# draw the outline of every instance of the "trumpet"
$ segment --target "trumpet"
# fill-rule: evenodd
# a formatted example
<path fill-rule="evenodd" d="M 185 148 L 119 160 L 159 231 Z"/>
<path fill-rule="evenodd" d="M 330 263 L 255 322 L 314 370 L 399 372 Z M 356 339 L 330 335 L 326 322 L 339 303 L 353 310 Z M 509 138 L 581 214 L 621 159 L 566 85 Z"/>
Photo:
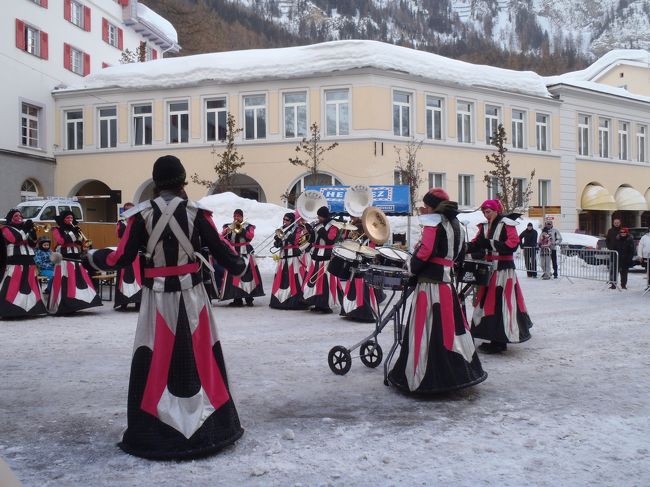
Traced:
<path fill-rule="evenodd" d="M 47 233 L 51 231 L 51 224 L 47 223 L 49 224 L 42 225 L 44 224 L 34 224 L 34 229 L 35 229 L 42 232 Z"/>
<path fill-rule="evenodd" d="M 242 220 L 244 221 L 236 221 L 227 226 L 227 229 L 231 232 L 236 234 L 240 234 L 243 231 L 246 220 Z"/>
<path fill-rule="evenodd" d="M 81 240 L 81 244 L 82 250 L 87 250 L 92 247 L 93 242 L 92 240 L 87 238 L 80 227 L 76 226 L 75 228 L 79 237 Z"/>

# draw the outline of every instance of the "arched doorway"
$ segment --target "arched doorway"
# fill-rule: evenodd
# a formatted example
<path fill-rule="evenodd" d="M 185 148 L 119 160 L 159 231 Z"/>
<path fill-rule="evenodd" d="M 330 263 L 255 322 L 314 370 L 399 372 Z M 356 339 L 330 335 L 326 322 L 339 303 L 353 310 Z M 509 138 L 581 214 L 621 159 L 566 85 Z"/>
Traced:
<path fill-rule="evenodd" d="M 305 174 L 293 182 L 293 183 L 288 190 L 281 198 L 286 202 L 288 208 L 295 209 L 295 202 L 306 186 L 319 186 L 340 185 L 344 184 L 335 176 L 328 173 L 321 172 L 314 175 L 310 173 Z"/>
<path fill-rule="evenodd" d="M 591 182 L 585 186 L 581 194 L 579 218 L 579 228 L 586 233 L 592 235 L 603 235 L 611 225 L 608 216 L 611 212 L 616 210 L 616 202 L 613 196 L 603 185 L 597 182 Z"/>
<path fill-rule="evenodd" d="M 29 199 L 35 199 L 39 197 L 43 196 L 40 184 L 36 180 L 32 179 L 27 179 L 21 184 L 20 197 L 21 201 L 25 201 Z"/>
<path fill-rule="evenodd" d="M 615 196 L 617 204 L 617 210 L 612 216 L 612 218 L 617 218 L 621 220 L 623 226 L 630 227 L 637 227 L 641 225 L 641 219 L 642 213 L 648 211 L 648 204 L 643 194 L 638 191 L 628 184 L 622 184 L 617 190 Z"/>
<path fill-rule="evenodd" d="M 139 188 L 136 190 L 133 203 L 137 204 L 154 198 L 154 184 L 152 179 L 148 179 L 148 180 L 141 184 Z"/>
<path fill-rule="evenodd" d="M 87 180 L 79 183 L 72 189 L 69 196 L 78 198 L 84 212 L 84 220 L 88 222 L 114 222 L 118 219 L 117 210 L 117 204 L 110 199 L 111 193 L 110 187 L 104 183 L 98 180 Z"/>
<path fill-rule="evenodd" d="M 229 191 L 243 198 L 251 199 L 263 203 L 267 201 L 266 196 L 261 186 L 256 180 L 245 174 L 236 174 L 232 180 L 232 186 Z M 208 194 L 215 194 L 223 192 L 222 188 L 215 188 Z"/>

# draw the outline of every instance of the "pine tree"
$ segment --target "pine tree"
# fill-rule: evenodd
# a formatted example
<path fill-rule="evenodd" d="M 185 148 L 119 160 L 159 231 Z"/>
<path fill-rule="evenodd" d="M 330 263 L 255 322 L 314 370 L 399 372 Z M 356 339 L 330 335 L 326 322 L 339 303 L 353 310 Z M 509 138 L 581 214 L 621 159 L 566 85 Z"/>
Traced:
<path fill-rule="evenodd" d="M 423 144 L 423 140 L 416 141 L 413 137 L 408 143 L 404 149 L 404 154 L 401 147 L 393 146 L 397 156 L 395 169 L 399 176 L 401 184 L 408 185 L 409 189 L 411 204 L 411 211 L 414 211 L 417 200 L 417 192 L 420 185 L 423 181 L 422 177 L 423 165 L 417 159 L 417 154 Z"/>
<path fill-rule="evenodd" d="M 496 197 L 500 200 L 504 208 L 504 213 L 508 214 L 518 211 L 524 211 L 528 206 L 532 192 L 532 184 L 535 174 L 535 170 L 531 171 L 527 186 L 523 191 L 519 190 L 517 179 L 511 176 L 510 163 L 506 156 L 508 150 L 505 146 L 507 139 L 506 132 L 502 124 L 499 124 L 495 133 L 490 139 L 490 144 L 496 147 L 497 152 L 485 156 L 487 162 L 493 167 L 484 175 L 484 179 L 489 189 L 497 189 Z M 496 188 L 494 186 L 495 179 L 497 184 Z"/>
<path fill-rule="evenodd" d="M 244 158 L 238 151 L 235 142 L 235 138 L 244 129 L 240 128 L 235 128 L 235 117 L 228 111 L 227 118 L 226 136 L 224 140 L 226 144 L 225 150 L 219 154 L 216 145 L 212 145 L 211 152 L 214 161 L 216 159 L 214 170 L 216 174 L 216 181 L 202 179 L 195 173 L 191 178 L 193 182 L 207 187 L 217 193 L 233 190 L 233 179 L 238 174 L 238 170 L 245 165 Z"/>

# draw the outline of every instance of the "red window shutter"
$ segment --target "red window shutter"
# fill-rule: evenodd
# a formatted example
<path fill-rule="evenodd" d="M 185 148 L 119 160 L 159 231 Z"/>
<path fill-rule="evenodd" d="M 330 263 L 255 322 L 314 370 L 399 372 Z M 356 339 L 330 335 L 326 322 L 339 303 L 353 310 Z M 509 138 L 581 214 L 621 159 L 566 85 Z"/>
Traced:
<path fill-rule="evenodd" d="M 102 69 L 109 67 L 110 67 L 110 64 L 106 63 L 107 62 L 102 62 Z"/>
<path fill-rule="evenodd" d="M 152 50 L 152 59 L 154 60 L 158 58 L 158 55 L 157 50 L 153 49 Z"/>
<path fill-rule="evenodd" d="M 47 60 L 49 56 L 48 49 L 48 34 L 44 32 L 40 32 L 40 57 L 43 59 Z"/>
<path fill-rule="evenodd" d="M 103 41 L 108 43 L 109 42 L 108 33 L 108 27 L 109 29 L 108 21 L 104 18 L 102 18 L 102 37 Z"/>
<path fill-rule="evenodd" d="M 25 26 L 24 22 L 16 18 L 16 47 L 22 50 L 26 49 Z"/>
<path fill-rule="evenodd" d="M 91 30 L 91 9 L 88 7 L 84 6 L 84 30 L 88 31 L 89 33 Z"/>
<path fill-rule="evenodd" d="M 117 47 L 121 50 L 123 50 L 123 30 L 120 28 L 118 28 L 118 45 Z"/>
<path fill-rule="evenodd" d="M 68 21 L 71 21 L 71 0 L 64 0 L 64 19 Z"/>
<path fill-rule="evenodd" d="M 90 56 L 88 53 L 84 53 L 83 56 L 83 76 L 87 76 L 90 72 Z"/>
<path fill-rule="evenodd" d="M 48 0 L 41 0 L 40 6 L 44 8 L 48 8 Z"/>
<path fill-rule="evenodd" d="M 64 43 L 64 68 L 70 70 L 71 70 L 71 47 L 68 43 Z"/>

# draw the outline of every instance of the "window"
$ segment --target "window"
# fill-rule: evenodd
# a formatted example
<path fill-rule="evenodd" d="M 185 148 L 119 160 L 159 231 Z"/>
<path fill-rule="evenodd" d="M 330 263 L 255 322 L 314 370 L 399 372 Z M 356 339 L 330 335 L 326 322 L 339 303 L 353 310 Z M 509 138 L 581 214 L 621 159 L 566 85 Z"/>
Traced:
<path fill-rule="evenodd" d="M 621 160 L 629 160 L 629 122 L 619 122 L 618 127 L 618 143 L 619 147 L 618 152 L 618 158 Z"/>
<path fill-rule="evenodd" d="M 497 132 L 500 119 L 500 109 L 496 106 L 486 105 L 485 112 L 485 138 L 486 144 L 490 144 L 492 139 Z"/>
<path fill-rule="evenodd" d="M 430 189 L 434 187 L 441 188 L 446 188 L 446 173 L 439 173 L 431 172 L 428 174 L 429 184 Z"/>
<path fill-rule="evenodd" d="M 34 198 L 39 196 L 38 185 L 34 181 L 30 179 L 26 179 L 21 185 L 20 196 L 21 202 L 26 201 L 30 198 Z M 24 218 L 29 218 L 28 216 Z"/>
<path fill-rule="evenodd" d="M 65 144 L 66 150 L 81 150 L 83 147 L 83 113 L 81 110 L 65 111 L 66 139 Z"/>
<path fill-rule="evenodd" d="M 106 18 L 102 18 L 102 37 L 104 41 L 112 46 L 117 48 L 121 50 L 123 49 L 123 30 L 109 22 Z"/>
<path fill-rule="evenodd" d="M 472 206 L 473 198 L 473 175 L 458 175 L 458 202 L 460 206 L 468 207 Z"/>
<path fill-rule="evenodd" d="M 89 7 L 85 7 L 79 2 L 75 0 L 64 0 L 64 18 L 75 25 L 87 31 L 91 31 L 91 11 Z"/>
<path fill-rule="evenodd" d="M 637 125 L 636 142 L 637 140 L 637 160 L 640 162 L 647 162 L 647 126 L 643 125 Z"/>
<path fill-rule="evenodd" d="M 180 143 L 187 143 L 189 139 L 189 105 L 187 101 L 179 101 L 177 102 L 171 102 L 168 104 L 169 120 L 169 144 Z"/>
<path fill-rule="evenodd" d="M 298 197 L 303 191 L 306 186 L 320 186 L 341 185 L 343 184 L 339 179 L 332 175 L 324 173 L 318 173 L 314 175 L 310 174 L 306 174 L 296 181 L 286 194 L 289 196 L 286 198 L 288 208 L 295 208 L 295 203 Z"/>
<path fill-rule="evenodd" d="M 217 98 L 219 99 L 206 100 L 206 140 L 212 142 L 225 140 L 227 133 L 227 117 L 226 98 Z"/>
<path fill-rule="evenodd" d="M 538 202 L 539 206 L 549 206 L 551 201 L 551 181 L 547 180 L 539 179 L 538 182 Z"/>
<path fill-rule="evenodd" d="M 496 199 L 500 192 L 500 188 L 499 181 L 498 177 L 490 176 L 487 182 L 487 199 Z"/>
<path fill-rule="evenodd" d="M 90 55 L 79 50 L 64 42 L 64 67 L 69 70 L 79 75 L 84 76 L 88 75 L 90 72 Z"/>
<path fill-rule="evenodd" d="M 254 139 L 264 139 L 266 136 L 266 95 L 251 95 L 249 96 L 244 96 L 244 129 L 245 139 L 249 140 Z"/>
<path fill-rule="evenodd" d="M 609 149 L 610 143 L 610 129 L 611 121 L 608 119 L 600 118 L 599 121 L 598 135 L 599 145 L 599 156 L 602 158 L 608 158 L 610 155 Z"/>
<path fill-rule="evenodd" d="M 48 8 L 48 0 L 30 0 L 34 3 L 44 8 Z"/>
<path fill-rule="evenodd" d="M 402 172 L 399 170 L 394 170 L 394 185 L 401 185 L 402 183 Z"/>
<path fill-rule="evenodd" d="M 472 116 L 473 104 L 469 102 L 458 101 L 457 106 L 457 141 L 463 143 L 472 143 Z"/>
<path fill-rule="evenodd" d="M 149 61 L 157 59 L 157 51 L 153 48 L 149 46 L 146 46 L 145 51 L 145 61 Z"/>
<path fill-rule="evenodd" d="M 102 148 L 113 148 L 117 146 L 117 111 L 116 107 L 98 108 L 99 132 L 99 140 L 100 138 L 99 147 Z"/>
<path fill-rule="evenodd" d="M 133 144 L 137 146 L 140 145 L 152 145 L 152 106 L 149 104 L 144 104 L 142 105 L 134 105 L 132 114 L 133 126 Z"/>
<path fill-rule="evenodd" d="M 544 114 L 536 113 L 536 147 L 538 151 L 548 151 L 548 132 L 549 126 L 548 124 L 549 116 Z"/>
<path fill-rule="evenodd" d="M 393 94 L 393 127 L 394 135 L 405 137 L 410 137 L 410 116 L 411 94 L 406 92 L 396 91 Z"/>
<path fill-rule="evenodd" d="M 25 103 L 21 103 L 21 145 L 27 147 L 36 148 L 40 148 L 39 139 L 39 121 L 41 113 L 41 108 Z"/>
<path fill-rule="evenodd" d="M 307 132 L 307 92 L 283 93 L 284 119 L 284 138 L 306 137 Z"/>
<path fill-rule="evenodd" d="M 15 22 L 16 26 L 16 47 L 26 52 L 43 59 L 48 59 L 48 34 L 39 30 L 35 27 L 26 24 L 17 18 Z"/>
<path fill-rule="evenodd" d="M 428 95 L 426 97 L 426 130 L 427 138 L 429 139 L 442 140 L 442 115 L 443 99 Z"/>
<path fill-rule="evenodd" d="M 526 189 L 526 178 L 513 178 L 514 190 L 514 201 L 516 206 L 520 208 L 524 208 L 524 193 Z"/>
<path fill-rule="evenodd" d="M 519 110 L 512 110 L 512 146 L 513 148 L 524 149 L 525 120 L 526 112 Z"/>
<path fill-rule="evenodd" d="M 326 117 L 326 135 L 331 136 L 349 135 L 349 89 L 340 89 L 338 90 L 329 90 L 325 91 Z"/>
<path fill-rule="evenodd" d="M 590 126 L 591 124 L 591 117 L 589 116 L 580 114 L 578 117 L 578 155 L 588 156 L 589 154 Z"/>

